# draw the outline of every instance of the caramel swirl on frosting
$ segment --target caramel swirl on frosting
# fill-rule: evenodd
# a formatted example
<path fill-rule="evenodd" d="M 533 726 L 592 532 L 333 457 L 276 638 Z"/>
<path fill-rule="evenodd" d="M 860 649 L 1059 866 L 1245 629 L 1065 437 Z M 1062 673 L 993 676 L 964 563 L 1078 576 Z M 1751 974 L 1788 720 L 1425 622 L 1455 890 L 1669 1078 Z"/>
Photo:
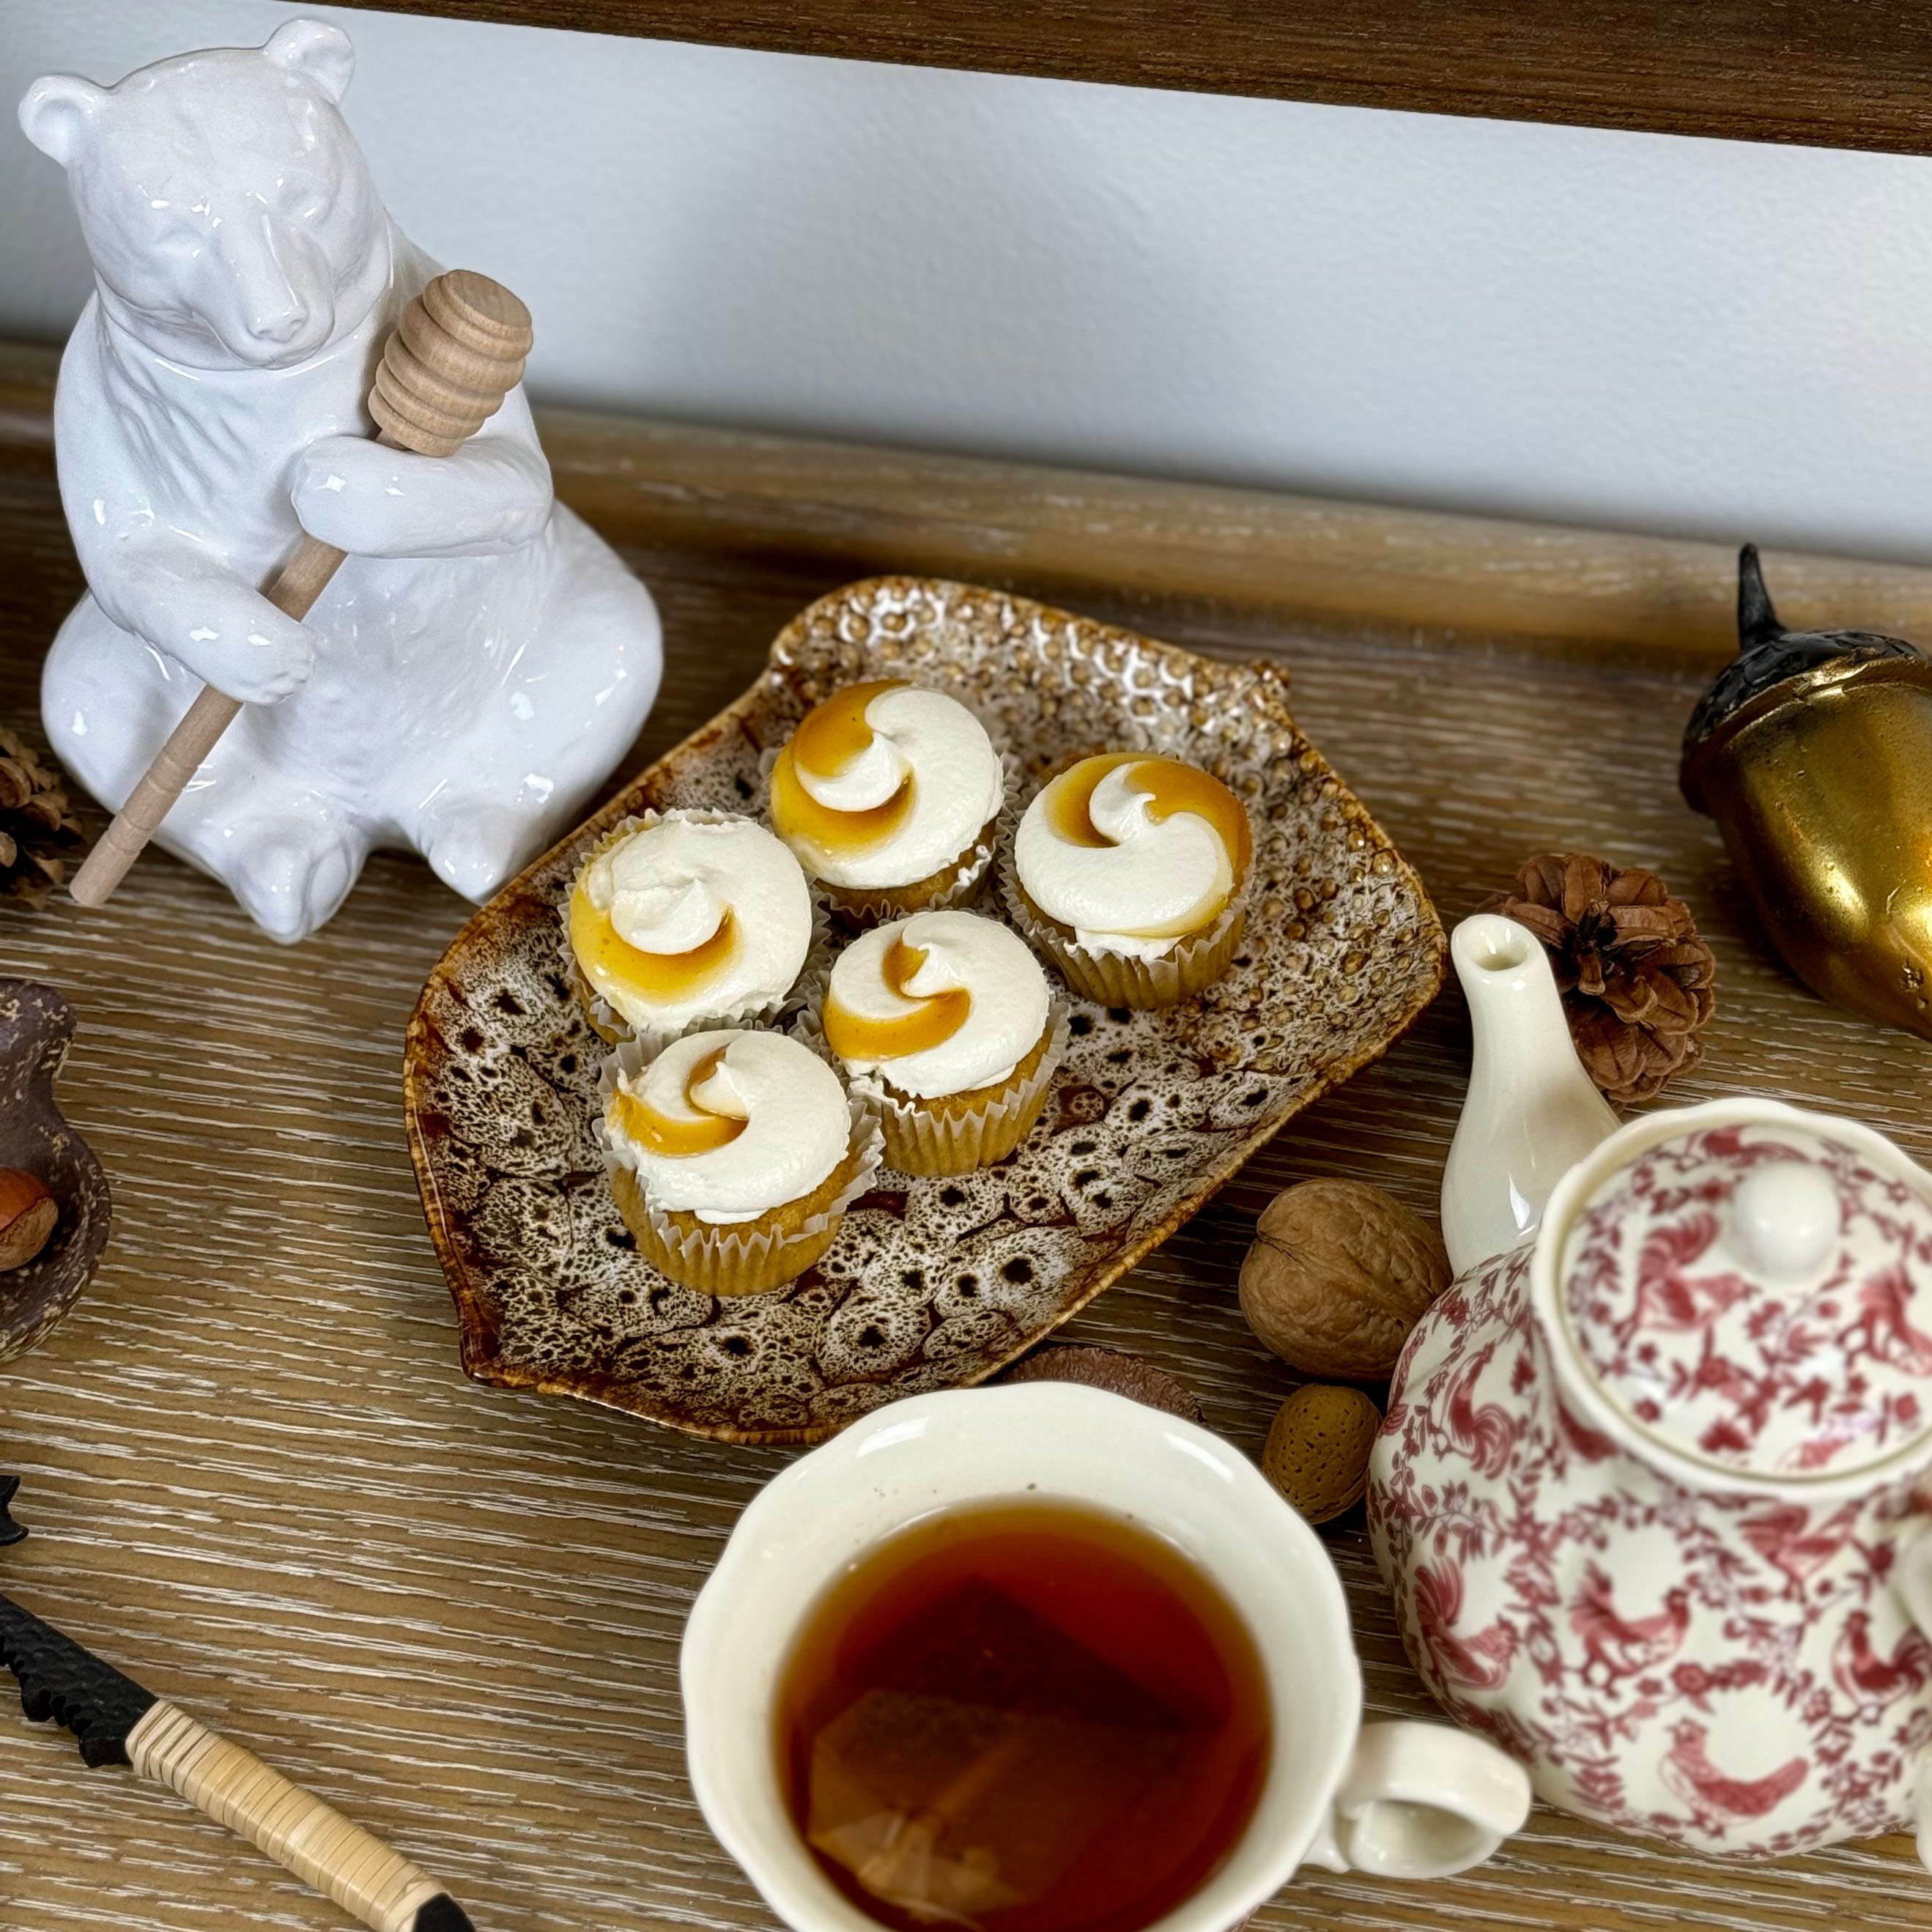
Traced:
<path fill-rule="evenodd" d="M 808 1195 L 826 1180 L 849 1150 L 851 1116 L 838 1075 L 808 1048 L 785 1034 L 721 1029 L 689 1035 L 669 1045 L 637 1076 L 620 1075 L 606 1102 L 605 1130 L 616 1157 L 637 1173 L 649 1198 L 662 1208 L 688 1211 L 707 1224 L 741 1223 Z"/>
<path fill-rule="evenodd" d="M 926 879 L 957 860 L 998 813 L 1004 795 L 1004 772 L 984 728 L 968 709 L 943 693 L 891 680 L 848 686 L 812 710 L 779 753 L 770 774 L 771 823 L 809 873 L 831 885 L 857 890 L 889 889 Z"/>
<path fill-rule="evenodd" d="M 1132 752 L 1085 758 L 1050 782 L 1030 804 L 1016 838 L 1015 862 L 1021 886 L 1042 913 L 1072 930 L 1078 941 L 1091 949 L 1154 959 L 1216 919 L 1242 886 L 1252 857 L 1251 832 L 1246 808 L 1219 779 L 1177 759 Z"/>
<path fill-rule="evenodd" d="M 1044 972 L 1022 939 L 998 922 L 960 910 L 924 912 L 861 934 L 840 955 L 830 976 L 820 1016 L 826 1042 L 856 1072 L 876 1070 L 901 1091 L 916 1099 L 935 1099 L 1004 1082 L 1039 1043 L 1048 1026 L 1050 1002 Z"/>
<path fill-rule="evenodd" d="M 620 1087 L 611 1101 L 614 1118 L 629 1140 L 650 1154 L 667 1158 L 686 1159 L 728 1144 L 743 1132 L 746 1120 L 733 1113 L 715 1112 L 705 1106 L 699 1092 L 717 1072 L 724 1058 L 722 1047 L 696 1060 L 685 1075 L 681 1107 L 674 1114 L 662 1112 L 640 1096 Z"/>
<path fill-rule="evenodd" d="M 796 980 L 812 940 L 810 890 L 795 859 L 773 836 L 748 819 L 704 820 L 673 812 L 616 842 L 592 858 L 572 889 L 568 914 L 571 950 L 587 982 L 628 1024 L 640 1028 L 675 1028 L 695 1019 L 740 1012 L 782 996 Z"/>

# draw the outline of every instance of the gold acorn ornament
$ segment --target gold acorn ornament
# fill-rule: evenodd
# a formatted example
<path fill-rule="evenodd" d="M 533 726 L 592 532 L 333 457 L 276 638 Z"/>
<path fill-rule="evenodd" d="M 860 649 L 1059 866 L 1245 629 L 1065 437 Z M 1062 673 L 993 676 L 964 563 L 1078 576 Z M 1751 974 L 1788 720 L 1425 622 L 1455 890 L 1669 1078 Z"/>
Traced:
<path fill-rule="evenodd" d="M 1905 640 L 1863 632 L 1792 632 L 1781 625 L 1765 587 L 1755 546 L 1745 545 L 1739 554 L 1739 651 L 1695 709 L 1684 737 L 1679 782 L 1691 807 L 1714 818 L 1755 914 L 1789 967 L 1822 997 L 1864 1016 L 1932 1039 L 1932 662 Z"/>

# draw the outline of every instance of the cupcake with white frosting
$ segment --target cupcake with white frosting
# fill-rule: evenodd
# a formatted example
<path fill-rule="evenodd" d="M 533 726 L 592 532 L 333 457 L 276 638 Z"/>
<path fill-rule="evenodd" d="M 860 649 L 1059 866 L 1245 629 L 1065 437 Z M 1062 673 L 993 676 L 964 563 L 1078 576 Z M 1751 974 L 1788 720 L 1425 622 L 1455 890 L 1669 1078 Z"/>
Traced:
<path fill-rule="evenodd" d="M 770 823 L 835 908 L 860 925 L 967 901 L 979 887 L 991 862 L 1008 784 L 1006 766 L 974 713 L 945 693 L 895 680 L 849 686 L 813 708 L 778 754 L 769 774 Z"/>
<path fill-rule="evenodd" d="M 1068 1039 L 1066 1010 L 1051 1000 L 1045 973 L 1024 940 L 1004 925 L 966 911 L 924 912 L 863 933 L 838 956 L 817 1004 L 808 1006 L 802 1024 L 841 1060 L 854 1078 L 854 1091 L 878 1111 L 888 1162 L 903 1174 L 927 1176 L 968 1172 L 1011 1154 L 1036 1122 Z"/>
<path fill-rule="evenodd" d="M 616 1204 L 646 1258 L 675 1282 L 700 1292 L 728 1296 L 764 1292 L 792 1281 L 820 1258 L 836 1238 L 843 1214 L 868 1184 L 879 1162 L 880 1131 L 867 1108 L 851 1100 L 832 1067 L 798 1040 L 782 1034 L 726 1028 L 688 1034 L 649 1060 L 635 1041 L 625 1043 L 602 1068 L 601 1136 Z"/>
<path fill-rule="evenodd" d="M 1192 997 L 1226 970 L 1240 942 L 1252 856 L 1251 824 L 1240 800 L 1213 776 L 1175 758 L 1146 752 L 1112 752 L 1081 759 L 1051 780 L 1030 802 L 1016 829 L 1003 890 L 1013 919 L 1082 996 L 1109 1006 L 1165 1006 Z"/>
<path fill-rule="evenodd" d="M 814 911 L 810 887 L 797 862 L 782 842 L 750 818 L 713 812 L 674 810 L 626 818 L 598 842 L 578 869 L 564 908 L 564 945 L 578 991 L 596 1031 L 613 1045 L 628 1034 L 654 1047 L 697 1025 L 767 1020 L 776 1017 L 799 979 L 814 941 Z"/>

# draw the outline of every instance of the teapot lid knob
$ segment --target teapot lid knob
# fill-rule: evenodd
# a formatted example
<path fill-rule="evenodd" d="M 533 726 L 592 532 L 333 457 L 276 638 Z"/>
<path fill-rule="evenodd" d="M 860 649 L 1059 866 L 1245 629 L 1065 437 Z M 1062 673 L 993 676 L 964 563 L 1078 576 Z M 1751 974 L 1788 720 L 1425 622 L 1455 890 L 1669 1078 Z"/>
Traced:
<path fill-rule="evenodd" d="M 1756 1168 L 1740 1180 L 1732 1196 L 1730 1211 L 1732 1241 L 1739 1261 L 1762 1280 L 1780 1284 L 1795 1283 L 1814 1278 L 1838 1246 L 1843 1219 L 1839 1186 L 1826 1170 L 1812 1162 L 1784 1160 Z"/>

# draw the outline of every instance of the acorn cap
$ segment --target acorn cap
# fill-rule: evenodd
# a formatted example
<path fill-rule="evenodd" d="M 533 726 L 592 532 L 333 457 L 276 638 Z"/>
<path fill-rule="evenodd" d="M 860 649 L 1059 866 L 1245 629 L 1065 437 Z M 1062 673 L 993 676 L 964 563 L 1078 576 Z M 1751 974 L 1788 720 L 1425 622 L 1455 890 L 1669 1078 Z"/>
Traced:
<path fill-rule="evenodd" d="M 1782 626 L 1764 584 L 1756 546 L 1748 543 L 1739 550 L 1738 608 L 1738 654 L 1718 676 L 1692 714 L 1683 740 L 1686 757 L 1738 712 L 1776 686 L 1829 668 L 1834 669 L 1882 658 L 1923 658 L 1917 647 L 1901 639 L 1862 631 L 1793 632 Z"/>
<path fill-rule="evenodd" d="M 1738 654 L 1716 677 L 1694 711 L 1684 733 L 1680 766 L 1680 785 L 1688 802 L 1699 812 L 1708 812 L 1700 772 L 1713 740 L 1730 735 L 1730 728 L 1766 715 L 1788 698 L 1794 699 L 1881 662 L 1906 662 L 1932 676 L 1932 664 L 1915 645 L 1900 638 L 1858 630 L 1791 631 L 1782 626 L 1766 588 L 1756 545 L 1747 543 L 1740 549 L 1738 603 Z"/>

